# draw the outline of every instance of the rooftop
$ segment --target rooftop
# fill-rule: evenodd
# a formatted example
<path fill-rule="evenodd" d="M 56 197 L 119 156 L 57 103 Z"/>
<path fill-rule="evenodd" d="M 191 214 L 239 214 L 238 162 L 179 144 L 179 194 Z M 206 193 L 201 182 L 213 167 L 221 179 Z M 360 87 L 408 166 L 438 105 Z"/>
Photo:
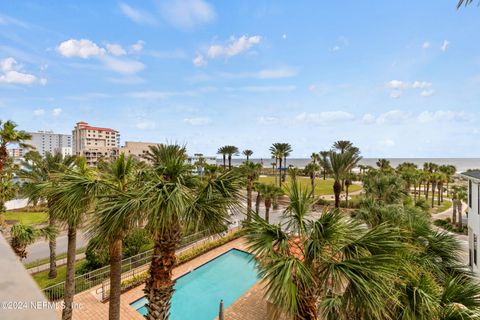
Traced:
<path fill-rule="evenodd" d="M 467 177 L 476 179 L 480 180 L 480 170 L 474 170 L 470 171 L 467 171 L 462 173 L 462 175 Z"/>

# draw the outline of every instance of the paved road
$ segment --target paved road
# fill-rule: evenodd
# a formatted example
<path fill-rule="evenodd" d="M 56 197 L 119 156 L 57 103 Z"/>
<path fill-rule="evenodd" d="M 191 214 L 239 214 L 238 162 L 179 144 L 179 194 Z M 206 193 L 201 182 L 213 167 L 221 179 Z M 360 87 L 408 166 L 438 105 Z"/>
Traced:
<path fill-rule="evenodd" d="M 49 250 L 48 241 L 40 240 L 31 245 L 28 246 L 27 249 L 28 254 L 26 259 L 21 262 L 27 263 L 31 262 L 48 257 L 49 257 Z M 67 250 L 67 234 L 63 233 L 57 237 L 57 243 L 56 250 L 57 254 L 65 253 Z M 84 247 L 88 244 L 88 240 L 85 237 L 82 231 L 79 230 L 77 233 L 77 249 Z"/>

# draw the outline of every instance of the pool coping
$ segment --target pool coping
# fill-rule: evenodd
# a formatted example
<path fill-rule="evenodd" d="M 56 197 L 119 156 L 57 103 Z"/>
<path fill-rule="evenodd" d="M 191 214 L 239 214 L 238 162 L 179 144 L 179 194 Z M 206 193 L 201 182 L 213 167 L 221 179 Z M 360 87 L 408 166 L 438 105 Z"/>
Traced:
<path fill-rule="evenodd" d="M 228 253 L 232 251 L 237 251 L 245 253 L 251 255 L 253 258 L 253 254 L 247 251 L 236 248 L 232 248 L 228 250 L 209 260 L 196 267 L 191 270 L 186 272 L 179 276 L 173 279 L 175 281 L 183 277 L 200 268 L 207 264 L 208 264 Z M 130 306 L 141 300 L 147 296 L 145 295 L 141 297 L 132 302 L 129 303 Z M 138 308 L 134 310 L 138 312 Z M 256 283 L 261 280 L 260 279 L 256 282 Z"/>

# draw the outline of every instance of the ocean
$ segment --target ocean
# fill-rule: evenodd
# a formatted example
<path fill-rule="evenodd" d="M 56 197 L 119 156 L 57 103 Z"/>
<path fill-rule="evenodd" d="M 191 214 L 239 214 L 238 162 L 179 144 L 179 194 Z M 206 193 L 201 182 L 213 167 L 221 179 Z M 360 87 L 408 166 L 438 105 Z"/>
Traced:
<path fill-rule="evenodd" d="M 421 168 L 425 162 L 432 162 L 441 165 L 453 165 L 457 168 L 457 173 L 463 172 L 469 169 L 480 169 L 480 158 L 387 158 L 393 167 L 395 167 L 399 164 L 405 162 L 411 162 L 417 165 Z M 309 162 L 311 161 L 310 159 L 292 158 L 287 158 L 287 165 L 291 165 L 302 168 Z M 376 167 L 376 162 L 379 158 L 365 158 L 360 161 L 360 164 Z M 258 163 L 262 162 L 265 167 L 271 166 L 273 159 L 251 159 L 251 161 Z M 246 159 L 242 158 L 234 158 L 232 161 L 232 165 L 237 166 L 241 164 Z M 222 165 L 222 159 L 217 157 L 217 163 Z"/>

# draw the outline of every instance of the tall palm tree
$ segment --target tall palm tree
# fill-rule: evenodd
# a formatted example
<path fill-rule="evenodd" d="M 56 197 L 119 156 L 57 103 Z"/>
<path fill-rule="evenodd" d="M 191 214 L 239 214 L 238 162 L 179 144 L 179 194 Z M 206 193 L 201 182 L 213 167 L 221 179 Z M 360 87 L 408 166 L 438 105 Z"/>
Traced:
<path fill-rule="evenodd" d="M 255 163 L 247 161 L 239 167 L 243 175 L 246 179 L 247 197 L 247 221 L 251 221 L 252 203 L 252 193 L 254 186 L 255 181 L 257 180 L 261 171 L 262 167 L 260 163 L 255 164 Z"/>
<path fill-rule="evenodd" d="M 227 152 L 228 154 L 227 146 L 223 146 L 218 149 L 217 154 L 221 154 L 223 159 L 223 168 L 225 171 L 226 167 L 226 162 Z"/>
<path fill-rule="evenodd" d="M 335 315 L 335 306 L 348 305 L 345 311 L 351 314 L 352 318 L 381 319 L 385 312 L 383 303 L 388 295 L 390 280 L 396 278 L 397 263 L 394 252 L 398 251 L 401 245 L 397 240 L 392 229 L 382 226 L 370 231 L 350 219 L 345 219 L 337 209 L 324 212 L 318 219 L 312 220 L 308 214 L 312 209 L 314 201 L 309 195 L 309 191 L 292 182 L 289 192 L 290 202 L 284 213 L 285 220 L 283 224 L 271 225 L 262 219 L 256 218 L 247 226 L 246 235 L 250 250 L 255 254 L 266 289 L 265 296 L 277 309 L 296 319 L 317 320 L 322 313 L 322 319 L 347 319 Z"/>
<path fill-rule="evenodd" d="M 283 190 L 279 187 L 272 184 L 259 184 L 257 188 L 257 189 L 261 195 L 261 199 L 263 199 L 265 207 L 265 220 L 268 224 L 269 220 L 269 215 L 272 205 L 278 198 L 280 196 L 283 194 Z"/>
<path fill-rule="evenodd" d="M 445 179 L 447 196 L 449 196 L 450 191 L 449 190 L 449 183 L 452 182 L 452 179 L 455 174 L 457 170 L 455 166 L 451 165 L 442 165 L 440 166 L 439 167 L 439 171 L 443 173 L 445 175 Z M 443 193 L 442 195 L 442 202 L 443 200 Z"/>
<path fill-rule="evenodd" d="M 329 162 L 328 158 L 329 154 L 329 151 L 320 151 L 319 153 L 320 157 L 319 159 L 319 163 L 322 168 L 323 174 L 323 180 L 326 180 L 326 175 L 331 172 L 331 168 L 329 166 Z"/>
<path fill-rule="evenodd" d="M 434 173 L 437 170 L 438 166 L 437 164 L 430 162 L 424 163 L 423 168 L 423 169 L 426 173 L 426 188 L 425 192 L 426 198 L 427 200 L 429 196 L 429 187 L 431 180 L 431 179 L 430 175 Z"/>
<path fill-rule="evenodd" d="M 386 159 L 382 158 L 377 160 L 376 164 L 380 170 L 386 171 L 391 169 L 390 161 Z"/>
<path fill-rule="evenodd" d="M 334 151 L 330 151 L 329 158 L 329 167 L 331 168 L 334 181 L 333 189 L 335 197 L 335 207 L 339 209 L 340 203 L 340 196 L 342 189 L 341 182 L 345 179 L 347 174 L 354 168 L 361 159 L 356 150 L 350 150 L 343 153 L 338 153 Z"/>
<path fill-rule="evenodd" d="M 13 181 L 14 176 L 18 169 L 17 165 L 14 164 L 12 158 L 8 157 L 5 162 L 3 170 L 0 174 L 0 230 L 3 230 L 5 222 L 5 215 L 6 210 L 5 203 L 10 200 L 14 198 L 17 194 L 19 188 L 18 184 Z"/>
<path fill-rule="evenodd" d="M 464 187 L 455 185 L 452 188 L 451 194 L 452 208 L 452 225 L 455 226 L 457 225 L 457 204 L 458 198 L 457 194 L 461 192 L 461 189 Z"/>
<path fill-rule="evenodd" d="M 272 155 L 275 159 L 278 159 L 279 165 L 278 164 L 279 172 L 279 185 L 281 188 L 282 184 L 283 178 L 286 174 L 286 160 L 287 156 L 289 156 L 292 151 L 292 146 L 288 143 L 273 143 L 271 147 L 270 146 L 270 151 Z M 283 162 L 283 167 L 282 165 Z"/>
<path fill-rule="evenodd" d="M 463 202 L 466 202 L 468 199 L 468 195 L 467 191 L 465 187 L 458 189 L 456 196 L 457 207 L 458 219 L 458 226 L 459 228 L 463 228 L 463 216 L 462 218 L 463 212 Z"/>
<path fill-rule="evenodd" d="M 316 173 L 319 169 L 320 168 L 319 165 L 312 161 L 306 165 L 304 169 L 304 173 L 308 176 L 309 176 L 311 184 L 311 194 L 310 194 L 312 198 L 315 196 L 315 181 Z"/>
<path fill-rule="evenodd" d="M 313 152 L 310 157 L 312 162 L 315 164 L 319 163 L 320 159 L 320 154 L 318 153 Z"/>
<path fill-rule="evenodd" d="M 431 206 L 433 209 L 435 202 L 435 194 L 437 186 L 439 179 L 439 174 L 435 172 L 434 172 L 430 174 L 430 183 L 432 188 L 431 193 L 432 191 Z"/>
<path fill-rule="evenodd" d="M 109 320 L 120 320 L 120 303 L 121 285 L 123 241 L 128 231 L 136 227 L 139 222 L 139 215 L 131 212 L 123 210 L 123 194 L 133 188 L 140 176 L 136 174 L 136 167 L 132 156 L 127 157 L 122 152 L 119 157 L 113 162 L 107 163 L 100 175 L 103 190 L 102 194 L 99 198 L 96 212 L 91 221 L 89 228 L 89 233 L 90 237 L 95 238 L 99 237 L 108 241 L 109 245 L 110 271 L 110 283 Z"/>
<path fill-rule="evenodd" d="M 182 231 L 186 228 L 193 230 L 204 230 L 217 231 L 224 230 L 229 220 L 228 210 L 236 210 L 240 208 L 242 178 L 236 170 L 202 176 L 191 175 L 190 165 L 185 164 L 186 156 L 184 148 L 174 145 L 160 145 L 162 156 L 153 168 L 146 170 L 139 186 L 122 194 L 122 198 L 118 200 L 118 210 L 139 215 L 146 220 L 145 228 L 151 235 L 153 242 L 153 257 L 150 267 L 149 274 L 144 291 L 148 300 L 146 319 L 169 319 L 170 305 L 175 282 L 172 278 L 172 273 L 177 263 L 176 250 L 182 240 Z"/>
<path fill-rule="evenodd" d="M 57 183 L 53 186 L 49 184 L 45 187 L 50 188 L 48 192 L 48 197 L 54 201 L 51 207 L 52 213 L 54 218 L 67 226 L 67 256 L 66 275 L 64 293 L 64 307 L 62 311 L 62 320 L 68 320 L 72 319 L 73 311 L 72 304 L 75 291 L 75 273 L 76 251 L 76 240 L 77 230 L 85 220 L 87 215 L 92 211 L 95 201 L 99 192 L 98 177 L 96 170 L 88 166 L 85 159 L 82 157 L 76 159 L 76 165 L 64 173 L 59 174 L 56 178 Z"/>
<path fill-rule="evenodd" d="M 57 232 L 55 228 L 46 227 L 41 229 L 37 229 L 31 226 L 22 224 L 17 224 L 12 227 L 10 231 L 11 235 L 11 245 L 14 251 L 20 259 L 26 259 L 27 255 L 26 247 L 31 244 L 35 242 L 38 237 L 43 237 L 48 240 L 49 239 L 56 236 Z"/>
<path fill-rule="evenodd" d="M 48 196 L 48 190 L 55 187 L 55 180 L 54 175 L 64 172 L 72 166 L 74 162 L 74 156 L 64 156 L 59 152 L 54 154 L 47 152 L 43 158 L 37 151 L 30 151 L 25 156 L 25 161 L 22 162 L 22 168 L 19 173 L 19 177 L 24 178 L 24 191 L 31 201 L 35 202 L 39 199 L 46 200 L 48 215 L 49 218 L 48 222 L 51 229 L 56 228 L 56 222 L 51 209 L 54 199 Z M 48 278 L 52 279 L 57 277 L 56 258 L 56 237 L 49 238 L 49 269 Z"/>
<path fill-rule="evenodd" d="M 239 153 L 239 149 L 235 146 L 231 145 L 227 145 L 222 147 L 219 149 L 219 152 L 223 152 L 225 153 L 224 158 L 224 163 L 225 161 L 225 155 L 227 156 L 228 160 L 228 166 L 230 171 L 232 167 L 231 160 L 232 162 L 232 156 L 240 154 Z M 224 166 L 225 168 L 225 165 Z"/>
<path fill-rule="evenodd" d="M 244 153 L 242 154 L 246 156 L 246 161 L 248 162 L 250 158 L 253 154 L 253 151 L 249 149 L 244 150 L 242 153 Z"/>
<path fill-rule="evenodd" d="M 353 149 L 353 143 L 347 140 L 339 140 L 335 142 L 334 141 L 333 147 L 342 154 L 351 149 L 352 147 Z"/>
<path fill-rule="evenodd" d="M 7 147 L 11 144 L 19 144 L 20 147 L 26 148 L 30 147 L 23 142 L 26 140 L 31 139 L 31 135 L 26 132 L 22 130 L 16 130 L 17 125 L 13 121 L 9 121 L 2 122 L 0 119 L 0 174 L 2 173 L 6 162 L 8 157 L 8 152 Z"/>

